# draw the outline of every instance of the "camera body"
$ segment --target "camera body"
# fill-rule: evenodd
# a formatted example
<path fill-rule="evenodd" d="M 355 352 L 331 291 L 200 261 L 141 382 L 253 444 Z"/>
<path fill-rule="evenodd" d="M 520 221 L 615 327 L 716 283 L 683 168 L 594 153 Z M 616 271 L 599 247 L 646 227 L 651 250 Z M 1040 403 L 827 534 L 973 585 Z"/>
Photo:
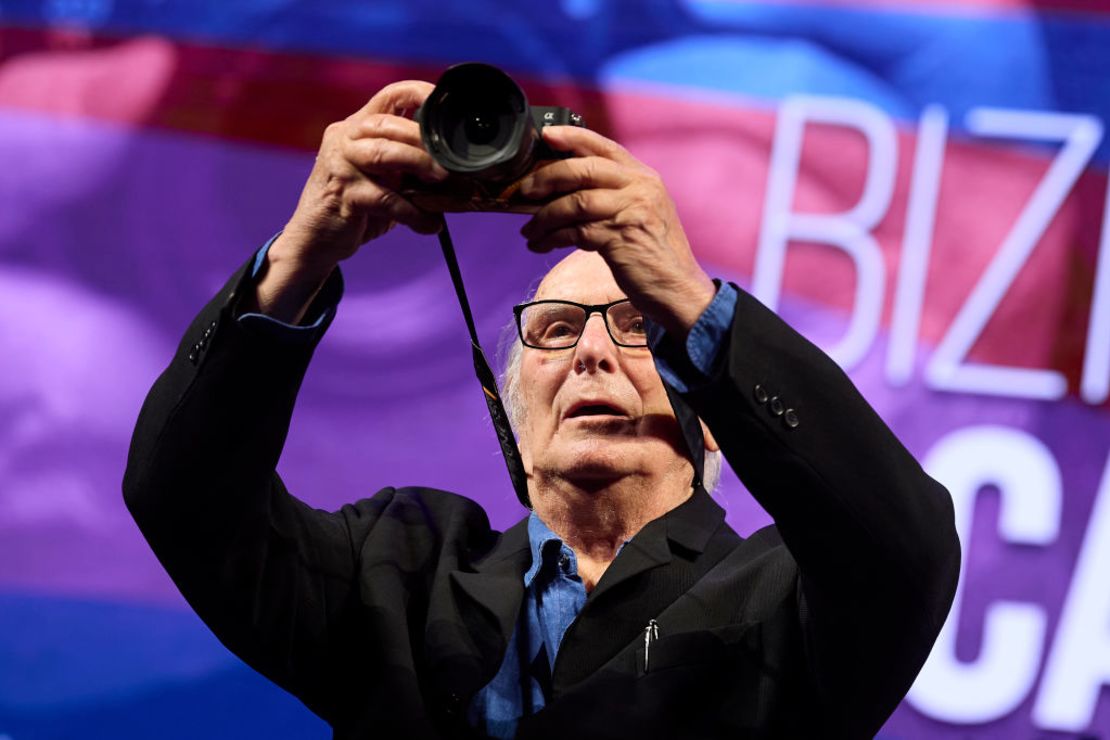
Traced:
<path fill-rule="evenodd" d="M 546 162 L 572 156 L 552 150 L 542 139 L 541 130 L 548 125 L 585 125 L 581 116 L 568 108 L 555 106 L 530 106 L 522 89 L 505 73 L 493 66 L 480 63 L 464 63 L 447 68 L 414 118 L 420 124 L 422 141 L 429 154 L 451 174 L 443 183 L 432 185 L 409 179 L 402 184 L 401 194 L 422 209 L 438 212 L 489 211 L 535 212 L 543 203 L 521 197 L 518 192 L 520 180 Z"/>

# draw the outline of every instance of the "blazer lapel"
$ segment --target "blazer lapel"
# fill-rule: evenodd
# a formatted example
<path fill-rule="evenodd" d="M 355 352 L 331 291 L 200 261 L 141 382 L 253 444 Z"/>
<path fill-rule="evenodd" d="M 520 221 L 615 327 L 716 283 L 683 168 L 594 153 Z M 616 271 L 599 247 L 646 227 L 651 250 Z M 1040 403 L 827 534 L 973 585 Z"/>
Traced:
<path fill-rule="evenodd" d="M 688 590 L 740 540 L 726 527 L 729 537 L 713 537 L 723 526 L 724 510 L 699 486 L 688 501 L 645 526 L 621 551 L 590 595 L 581 613 L 564 635 L 553 671 L 553 687 L 555 695 L 595 672 L 631 642 L 641 636 L 647 623 Z"/>
<path fill-rule="evenodd" d="M 452 571 L 448 575 L 449 590 L 447 606 L 451 614 L 440 620 L 430 615 L 427 633 L 427 649 L 436 679 L 448 695 L 468 699 L 492 679 L 500 666 L 509 639 L 515 627 L 523 596 L 523 574 L 531 561 L 525 519 L 507 530 L 487 556 L 476 562 L 469 569 Z"/>

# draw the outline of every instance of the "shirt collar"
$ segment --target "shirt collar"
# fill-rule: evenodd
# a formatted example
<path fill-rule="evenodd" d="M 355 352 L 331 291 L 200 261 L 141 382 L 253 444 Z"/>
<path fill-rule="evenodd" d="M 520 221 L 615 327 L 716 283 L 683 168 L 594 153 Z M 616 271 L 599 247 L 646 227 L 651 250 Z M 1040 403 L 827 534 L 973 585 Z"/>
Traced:
<path fill-rule="evenodd" d="M 524 575 L 524 587 L 529 588 L 543 566 L 544 553 L 554 550 L 561 550 L 564 546 L 562 541 L 539 517 L 533 510 L 528 517 L 527 530 L 532 558 L 531 565 Z M 557 546 L 547 546 L 549 542 L 557 543 Z"/>
<path fill-rule="evenodd" d="M 622 544 L 618 554 L 626 545 L 635 544 L 658 560 L 667 560 L 670 556 L 669 540 L 691 551 L 699 553 L 703 552 L 710 538 L 721 525 L 725 517 L 725 512 L 701 486 L 697 486 L 690 498 L 658 519 L 648 523 L 633 539 Z M 527 531 L 532 557 L 531 566 L 524 576 L 525 587 L 529 586 L 541 569 L 545 553 L 565 548 L 574 554 L 551 529 L 532 511 L 527 520 Z M 547 542 L 557 542 L 558 546 L 547 547 Z"/>
<path fill-rule="evenodd" d="M 566 546 L 558 535 L 554 532 L 532 511 L 527 520 L 527 531 L 531 554 L 531 565 L 524 575 L 523 580 L 525 588 L 529 588 L 542 569 L 545 559 L 550 560 L 558 553 L 565 553 L 571 563 L 570 574 L 577 574 L 576 556 L 572 549 Z M 618 549 L 617 556 L 632 541 L 628 540 L 622 543 Z M 665 548 L 664 538 L 658 538 L 658 545 Z"/>

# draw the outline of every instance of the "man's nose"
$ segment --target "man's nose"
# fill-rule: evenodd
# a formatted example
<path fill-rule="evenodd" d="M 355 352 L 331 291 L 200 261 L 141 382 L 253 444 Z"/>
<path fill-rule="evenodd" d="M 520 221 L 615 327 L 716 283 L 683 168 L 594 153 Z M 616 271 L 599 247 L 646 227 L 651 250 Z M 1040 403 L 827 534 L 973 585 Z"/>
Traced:
<path fill-rule="evenodd" d="M 595 372 L 600 371 L 611 372 L 617 367 L 617 347 L 610 336 L 606 326 L 604 317 L 599 314 L 592 314 L 587 320 L 575 349 L 575 360 L 574 367 L 576 372 Z"/>

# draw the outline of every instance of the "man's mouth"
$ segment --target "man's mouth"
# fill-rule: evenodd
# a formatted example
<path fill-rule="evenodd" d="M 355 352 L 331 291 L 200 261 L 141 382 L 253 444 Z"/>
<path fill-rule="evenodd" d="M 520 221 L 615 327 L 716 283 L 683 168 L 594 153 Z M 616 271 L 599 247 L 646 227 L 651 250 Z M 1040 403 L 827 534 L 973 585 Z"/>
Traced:
<path fill-rule="evenodd" d="M 570 419 L 575 418 L 598 417 L 627 417 L 626 413 L 616 405 L 603 401 L 590 400 L 588 401 L 581 401 L 571 406 L 563 418 Z"/>

